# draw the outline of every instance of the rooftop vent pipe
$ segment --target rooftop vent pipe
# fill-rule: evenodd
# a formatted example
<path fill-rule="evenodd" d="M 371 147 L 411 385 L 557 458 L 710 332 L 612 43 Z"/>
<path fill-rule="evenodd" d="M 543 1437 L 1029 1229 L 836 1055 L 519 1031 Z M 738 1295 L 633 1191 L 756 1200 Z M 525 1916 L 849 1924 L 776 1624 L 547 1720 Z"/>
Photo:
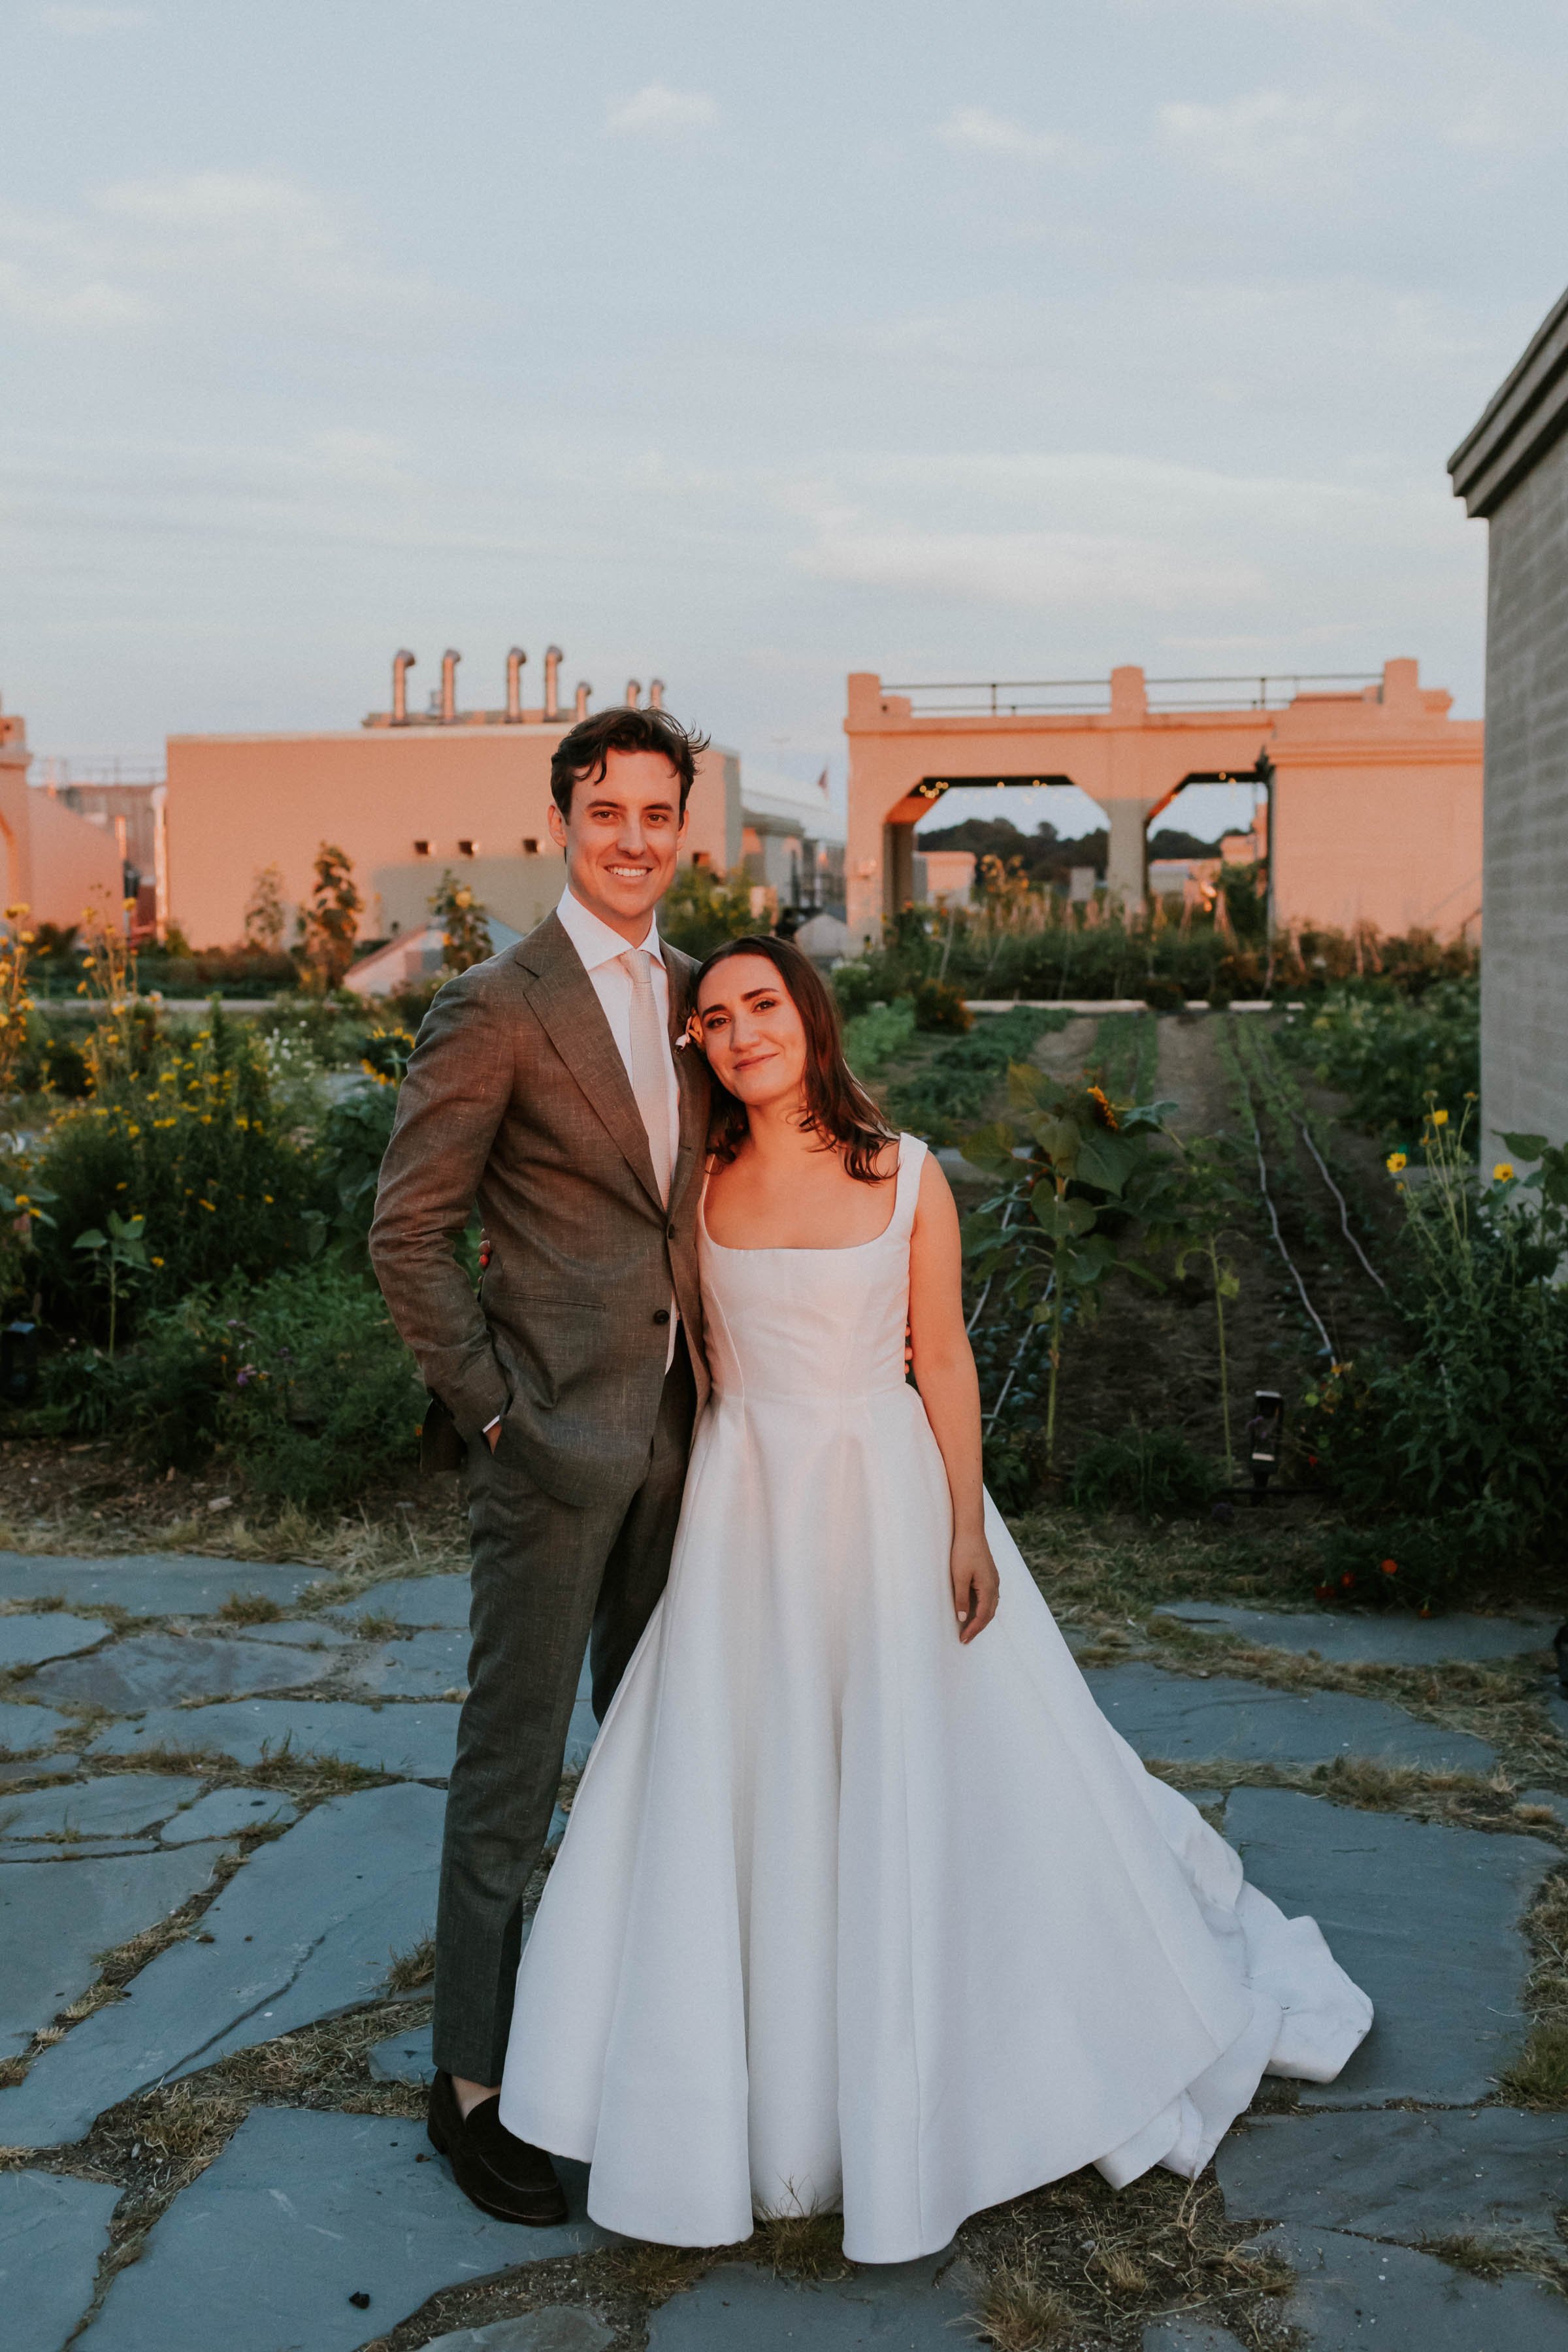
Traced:
<path fill-rule="evenodd" d="M 588 703 L 593 688 L 587 682 L 579 682 L 575 690 L 575 702 L 574 716 L 576 720 L 581 721 L 588 717 Z"/>
<path fill-rule="evenodd" d="M 559 706 L 559 670 L 563 656 L 560 646 L 552 645 L 547 649 L 544 658 L 544 717 L 547 721 L 558 719 L 561 715 Z"/>
<path fill-rule="evenodd" d="M 640 681 L 634 678 L 627 681 L 625 692 L 625 703 L 629 709 L 637 708 L 642 689 Z"/>
<path fill-rule="evenodd" d="M 416 663 L 416 654 L 406 649 L 400 649 L 395 656 L 393 665 L 393 687 L 392 724 L 405 726 L 407 722 L 407 672 Z"/>
<path fill-rule="evenodd" d="M 657 677 L 650 682 L 649 690 L 649 708 L 657 709 L 663 709 L 665 687 L 663 680 Z"/>
<path fill-rule="evenodd" d="M 439 716 L 442 724 L 453 724 L 457 714 L 456 688 L 456 671 L 462 656 L 457 650 L 449 649 L 443 655 L 442 666 Z"/>
<path fill-rule="evenodd" d="M 521 720 L 521 674 L 527 658 L 525 651 L 514 646 L 507 655 L 506 679 L 506 719 L 513 724 Z"/>

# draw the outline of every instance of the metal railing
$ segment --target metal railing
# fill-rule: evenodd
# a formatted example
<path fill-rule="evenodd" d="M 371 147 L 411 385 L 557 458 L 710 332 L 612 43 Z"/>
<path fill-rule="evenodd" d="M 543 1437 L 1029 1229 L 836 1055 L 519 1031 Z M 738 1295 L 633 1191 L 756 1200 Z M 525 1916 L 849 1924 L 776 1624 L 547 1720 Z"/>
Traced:
<path fill-rule="evenodd" d="M 910 697 L 919 715 L 984 716 L 1105 714 L 1111 709 L 1110 678 L 1046 680 L 883 682 L 882 693 Z M 1342 690 L 1356 693 L 1381 681 L 1382 672 L 1239 674 L 1144 678 L 1150 711 L 1273 709 L 1282 708 L 1302 692 Z M 1212 689 L 1232 689 L 1222 701 Z M 930 697 L 958 698 L 939 701 Z"/>
<path fill-rule="evenodd" d="M 32 760 L 31 780 L 34 783 L 62 789 L 73 786 L 151 785 L 165 782 L 164 762 L 155 758 L 107 755 L 102 757 L 74 757 L 40 753 Z"/>

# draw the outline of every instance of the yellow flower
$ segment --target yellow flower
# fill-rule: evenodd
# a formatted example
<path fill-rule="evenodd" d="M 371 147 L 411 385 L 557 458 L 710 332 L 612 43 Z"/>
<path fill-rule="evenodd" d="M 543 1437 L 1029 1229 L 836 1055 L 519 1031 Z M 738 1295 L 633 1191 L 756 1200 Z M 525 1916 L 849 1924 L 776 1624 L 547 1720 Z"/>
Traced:
<path fill-rule="evenodd" d="M 1394 1151 L 1388 1155 L 1385 1164 L 1390 1173 L 1397 1174 L 1407 1166 L 1407 1155 L 1402 1151 Z"/>
<path fill-rule="evenodd" d="M 162 1268 L 165 1262 L 163 1257 L 153 1256 L 151 1261 L 152 1265 L 155 1267 Z"/>
<path fill-rule="evenodd" d="M 1492 1172 L 1494 1181 L 1509 1181 L 1513 1180 L 1515 1171 L 1512 1163 L 1506 1161 L 1500 1161 L 1494 1166 Z"/>
<path fill-rule="evenodd" d="M 1432 1122 L 1435 1126 L 1440 1127 L 1447 1123 L 1449 1115 L 1447 1109 L 1434 1109 L 1430 1115 Z"/>
<path fill-rule="evenodd" d="M 209 1212 L 216 1213 L 216 1208 L 214 1204 L 204 1198 L 199 1198 L 199 1205 Z"/>

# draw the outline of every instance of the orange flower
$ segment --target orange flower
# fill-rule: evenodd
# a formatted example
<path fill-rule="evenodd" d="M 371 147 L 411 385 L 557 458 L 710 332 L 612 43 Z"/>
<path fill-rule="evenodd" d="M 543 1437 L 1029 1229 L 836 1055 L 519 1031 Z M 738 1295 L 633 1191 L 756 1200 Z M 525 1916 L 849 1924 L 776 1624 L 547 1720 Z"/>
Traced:
<path fill-rule="evenodd" d="M 1087 1091 L 1091 1100 L 1095 1103 L 1100 1122 L 1112 1131 L 1118 1131 L 1119 1123 L 1114 1111 L 1102 1088 L 1097 1085 L 1090 1085 Z"/>
<path fill-rule="evenodd" d="M 1382 1573 L 1392 1578 L 1397 1574 L 1397 1564 L 1393 1559 L 1385 1559 L 1381 1564 Z"/>

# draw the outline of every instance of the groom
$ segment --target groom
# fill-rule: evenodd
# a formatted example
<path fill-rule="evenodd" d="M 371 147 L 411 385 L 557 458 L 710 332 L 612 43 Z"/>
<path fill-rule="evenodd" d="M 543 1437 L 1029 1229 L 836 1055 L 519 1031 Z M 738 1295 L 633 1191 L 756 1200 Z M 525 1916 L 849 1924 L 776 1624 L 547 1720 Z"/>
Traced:
<path fill-rule="evenodd" d="M 688 1018 L 693 964 L 658 939 L 653 911 L 673 879 L 697 754 L 707 746 L 661 709 L 620 708 L 583 721 L 563 738 L 552 758 L 551 836 L 565 853 L 566 887 L 556 911 L 513 948 L 457 976 L 436 996 L 411 1057 L 381 1176 L 370 1252 L 389 1307 L 436 1401 L 467 1444 L 472 1584 L 469 1679 L 447 1799 L 437 1918 L 431 2135 L 468 2198 L 494 2218 L 546 2226 L 567 2211 L 551 2160 L 502 2126 L 498 2104 L 521 1941 L 522 1897 L 548 1832 L 582 1660 L 590 1640 L 594 1712 L 601 1718 L 666 1581 L 696 1409 L 707 1392 L 694 1234 L 708 1107 L 703 1057 L 672 1049 Z M 477 1203 L 491 1248 L 477 1297 L 454 1252 Z"/>

